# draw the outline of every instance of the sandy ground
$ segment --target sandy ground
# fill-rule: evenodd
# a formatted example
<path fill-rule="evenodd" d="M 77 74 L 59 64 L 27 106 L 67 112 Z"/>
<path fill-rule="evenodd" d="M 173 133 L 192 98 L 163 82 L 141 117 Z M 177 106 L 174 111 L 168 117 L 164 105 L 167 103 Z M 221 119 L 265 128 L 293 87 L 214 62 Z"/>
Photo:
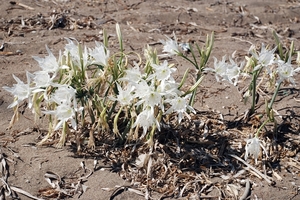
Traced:
<path fill-rule="evenodd" d="M 46 128 L 46 121 L 42 121 L 38 124 L 34 124 L 30 112 L 26 111 L 11 130 L 6 130 L 13 111 L 6 108 L 14 99 L 1 86 L 11 86 L 15 83 L 12 74 L 17 76 L 24 80 L 25 76 L 25 70 L 32 72 L 38 69 L 38 65 L 32 56 L 46 56 L 45 44 L 57 55 L 66 43 L 63 37 L 73 37 L 91 47 L 94 41 L 102 41 L 102 30 L 106 29 L 110 36 L 110 43 L 114 50 L 118 48 L 114 24 L 119 23 L 123 32 L 126 50 L 132 50 L 141 53 L 147 43 L 161 51 L 163 46 L 158 42 L 167 35 L 171 38 L 173 31 L 180 42 L 195 42 L 203 46 L 207 33 L 215 32 L 215 43 L 212 55 L 220 59 L 225 54 L 229 55 L 236 51 L 236 55 L 242 59 L 247 54 L 251 44 L 259 45 L 262 43 L 274 45 L 272 34 L 273 29 L 280 35 L 283 44 L 288 46 L 293 39 L 295 43 L 295 48 L 300 51 L 300 16 L 299 12 L 300 1 L 264 0 L 219 1 L 201 0 L 126 0 L 98 0 L 69 0 L 24 0 L 20 3 L 11 1 L 2 1 L 0 7 L 0 44 L 4 44 L 0 52 L 0 135 L 1 151 L 6 157 L 9 168 L 10 175 L 8 179 L 11 186 L 18 187 L 35 196 L 41 196 L 41 190 L 51 186 L 45 181 L 44 174 L 50 171 L 73 182 L 77 175 L 85 176 L 88 172 L 80 171 L 80 163 L 84 161 L 87 168 L 92 169 L 95 158 L 99 162 L 94 173 L 84 181 L 84 185 L 88 186 L 88 190 L 81 195 L 79 199 L 110 199 L 116 185 L 123 186 L 131 185 L 116 173 L 111 172 L 110 164 L 105 165 L 101 155 L 97 156 L 78 156 L 71 144 L 59 149 L 50 146 L 42 147 L 35 145 L 42 137 L 42 130 Z M 272 162 L 273 168 L 283 180 L 274 179 L 277 184 L 272 186 L 250 174 L 246 175 L 253 180 L 251 187 L 251 199 L 300 199 L 298 194 L 300 185 L 299 176 L 300 165 L 289 166 L 292 158 L 298 164 L 299 150 L 299 128 L 297 132 L 287 130 L 277 141 L 282 150 L 276 161 Z M 200 89 L 195 107 L 199 110 L 207 110 L 212 109 L 220 111 L 228 121 L 232 120 L 234 115 L 240 115 L 248 108 L 240 101 L 241 97 L 236 88 L 226 83 L 218 83 L 213 76 L 207 75 Z M 300 105 L 294 98 L 300 99 L 299 92 L 300 75 L 295 77 L 298 86 L 285 89 L 292 95 L 280 96 L 275 106 L 281 115 L 291 115 L 289 111 L 293 112 L 294 123 L 299 125 Z M 117 195 L 113 199 L 143 199 L 144 197 L 128 190 Z M 172 61 L 178 65 L 178 76 L 182 75 L 186 68 L 192 67 L 178 58 Z M 237 196 L 241 196 L 244 188 L 240 188 Z M 19 194 L 20 199 L 29 199 L 23 195 Z M 77 199 L 79 194 L 76 194 L 69 199 Z M 155 194 L 153 198 L 157 199 L 162 194 Z M 212 58 L 207 65 L 213 66 Z M 108 192 L 101 188 L 112 188 Z M 51 16 L 57 16 L 52 23 Z M 225 184 L 218 179 L 218 184 Z M 216 197 L 207 199 L 218 199 Z"/>

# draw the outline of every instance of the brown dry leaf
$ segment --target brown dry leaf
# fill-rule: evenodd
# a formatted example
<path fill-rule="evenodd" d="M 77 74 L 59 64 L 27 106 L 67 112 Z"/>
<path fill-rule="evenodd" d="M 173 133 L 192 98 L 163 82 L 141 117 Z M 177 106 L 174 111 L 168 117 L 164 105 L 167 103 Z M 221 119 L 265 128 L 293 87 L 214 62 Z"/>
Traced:
<path fill-rule="evenodd" d="M 16 53 L 12 52 L 8 52 L 2 51 L 4 52 L 0 52 L 0 55 L 5 56 L 18 55 Z"/>
<path fill-rule="evenodd" d="M 59 195 L 59 191 L 58 191 L 54 188 L 43 188 L 45 189 L 41 189 L 38 191 L 43 197 L 50 198 L 57 198 Z"/>

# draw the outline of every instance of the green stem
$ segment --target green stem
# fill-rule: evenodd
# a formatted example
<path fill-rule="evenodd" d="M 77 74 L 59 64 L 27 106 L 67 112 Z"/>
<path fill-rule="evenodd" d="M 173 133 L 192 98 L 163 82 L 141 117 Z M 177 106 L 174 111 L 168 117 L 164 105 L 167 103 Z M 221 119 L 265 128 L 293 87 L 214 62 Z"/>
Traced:
<path fill-rule="evenodd" d="M 123 107 L 122 105 L 118 112 L 115 116 L 114 119 L 113 128 L 113 132 L 114 134 L 119 136 L 121 139 L 121 136 L 119 132 L 118 126 L 118 122 L 119 116 L 123 109 Z"/>
<path fill-rule="evenodd" d="M 271 101 L 268 105 L 268 109 L 271 110 L 276 97 L 280 88 L 282 82 L 278 83 L 278 84 L 274 93 L 272 97 Z"/>
<path fill-rule="evenodd" d="M 192 95 L 190 99 L 189 104 L 189 105 L 193 107 L 196 95 L 197 91 L 197 87 L 193 90 Z M 197 80 L 195 81 L 198 81 L 201 77 L 201 75 L 199 74 L 197 74 Z"/>
<path fill-rule="evenodd" d="M 194 66 L 195 66 L 195 68 L 199 70 L 199 65 L 198 67 L 197 63 L 195 63 L 190 59 L 186 56 L 181 53 L 177 54 L 182 57 L 188 61 Z"/>
<path fill-rule="evenodd" d="M 258 138 L 259 136 L 259 134 L 261 130 L 270 120 L 269 117 L 259 128 L 256 133 L 255 136 L 256 137 Z"/>
<path fill-rule="evenodd" d="M 252 115 L 255 111 L 256 99 L 256 92 L 257 88 L 255 87 L 257 87 L 256 82 L 259 75 L 263 67 L 261 65 L 260 69 L 257 70 L 253 72 L 252 81 L 252 100 L 251 113 Z"/>
<path fill-rule="evenodd" d="M 252 77 L 252 100 L 251 113 L 252 115 L 255 111 L 255 107 L 256 97 L 256 73 L 258 72 L 255 72 Z"/>
<path fill-rule="evenodd" d="M 200 70 L 199 67 L 198 62 L 197 64 L 197 60 L 194 53 L 193 49 L 191 45 L 189 45 L 189 46 L 192 56 L 194 60 L 194 66 L 199 70 Z M 187 56 L 186 59 L 188 59 Z M 200 56 L 201 58 L 201 55 Z"/>
<path fill-rule="evenodd" d="M 273 121 L 275 126 L 274 128 L 274 132 L 276 132 L 277 128 L 277 124 L 272 114 L 273 110 L 272 112 L 272 107 L 279 90 L 282 82 L 280 82 L 277 86 L 275 91 L 272 97 L 271 101 L 267 106 L 268 115 L 268 119 L 261 125 L 257 131 L 256 135 L 254 136 L 258 137 L 261 130 L 267 123 L 272 121 L 272 123 Z"/>

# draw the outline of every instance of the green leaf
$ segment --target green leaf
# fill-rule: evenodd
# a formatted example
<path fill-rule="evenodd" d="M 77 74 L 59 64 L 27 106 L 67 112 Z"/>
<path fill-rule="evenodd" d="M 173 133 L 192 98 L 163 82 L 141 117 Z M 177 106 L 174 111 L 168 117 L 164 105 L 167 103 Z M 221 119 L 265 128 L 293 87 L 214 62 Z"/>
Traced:
<path fill-rule="evenodd" d="M 204 76 L 201 76 L 195 84 L 182 96 L 186 96 L 186 95 L 191 93 L 200 85 L 204 78 Z"/>
<path fill-rule="evenodd" d="M 181 81 L 178 88 L 179 89 L 182 87 L 188 75 L 189 69 L 189 67 L 185 72 Z"/>
<path fill-rule="evenodd" d="M 282 45 L 276 32 L 274 31 L 273 30 L 273 35 L 275 39 L 276 44 L 278 48 L 280 58 L 283 60 L 284 60 L 283 49 Z"/>

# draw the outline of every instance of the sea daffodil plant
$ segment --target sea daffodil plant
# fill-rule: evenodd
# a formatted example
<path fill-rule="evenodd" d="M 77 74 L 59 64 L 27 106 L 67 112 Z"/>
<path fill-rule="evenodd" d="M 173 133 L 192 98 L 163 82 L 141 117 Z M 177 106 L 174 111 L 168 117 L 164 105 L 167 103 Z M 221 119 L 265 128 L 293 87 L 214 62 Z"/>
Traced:
<path fill-rule="evenodd" d="M 14 115 L 9 128 L 15 123 L 18 117 L 18 107 L 21 102 L 28 101 L 28 106 L 38 118 L 44 115 L 49 117 L 49 128 L 47 136 L 39 143 L 42 144 L 56 133 L 61 131 L 60 140 L 56 147 L 63 147 L 69 133 L 79 133 L 90 126 L 90 133 L 89 147 L 94 147 L 94 132 L 96 128 L 100 131 L 112 131 L 117 137 L 123 141 L 134 139 L 142 140 L 146 138 L 148 142 L 152 144 L 154 134 L 159 131 L 161 121 L 169 115 L 177 112 L 177 123 L 181 122 L 188 112 L 196 112 L 189 104 L 190 97 L 200 83 L 200 80 L 186 92 L 180 91 L 185 79 L 178 83 L 173 77 L 176 68 L 165 60 L 159 60 L 155 49 L 148 46 L 145 50 L 145 61 L 137 54 L 132 52 L 126 53 L 123 44 L 123 37 L 118 23 L 116 27 L 117 36 L 120 46 L 119 52 L 112 54 L 108 47 L 108 40 L 105 30 L 103 43 L 95 42 L 95 48 L 89 48 L 70 38 L 66 38 L 67 43 L 63 51 L 59 53 L 58 59 L 55 57 L 50 48 L 46 46 L 48 54 L 45 58 L 33 57 L 40 67 L 39 71 L 32 73 L 26 72 L 27 84 L 15 76 L 13 76 L 17 83 L 12 87 L 2 87 L 16 97 L 14 101 L 8 108 L 14 108 Z M 130 60 L 132 54 L 138 55 L 138 60 L 134 59 Z"/>
<path fill-rule="evenodd" d="M 227 63 L 225 55 L 220 62 L 214 57 L 214 69 L 210 68 L 206 68 L 205 71 L 210 71 L 214 72 L 218 82 L 222 77 L 222 80 L 226 80 L 236 86 L 240 76 L 252 77 L 247 91 L 243 94 L 244 102 L 247 102 L 248 97 L 252 96 L 252 102 L 250 112 L 247 112 L 249 116 L 256 113 L 256 106 L 258 99 L 258 91 L 263 81 L 268 82 L 269 90 L 273 91 L 272 99 L 265 99 L 266 105 L 266 119 L 257 130 L 254 138 L 249 139 L 245 148 L 246 149 L 245 158 L 249 155 L 253 155 L 256 161 L 260 150 L 260 142 L 259 138 L 261 130 L 267 123 L 272 122 L 274 125 L 274 134 L 277 130 L 277 122 L 274 115 L 273 105 L 280 89 L 283 84 L 295 84 L 294 75 L 300 71 L 300 67 L 293 66 L 291 62 L 293 54 L 295 54 L 293 42 L 292 42 L 289 50 L 284 55 L 282 46 L 275 32 L 274 35 L 277 46 L 272 49 L 268 48 L 262 43 L 260 52 L 257 51 L 255 46 L 251 46 L 249 51 L 250 57 L 246 57 L 246 64 L 244 67 L 244 61 L 240 64 L 240 68 L 230 57 Z M 278 49 L 279 54 L 274 53 Z"/>

